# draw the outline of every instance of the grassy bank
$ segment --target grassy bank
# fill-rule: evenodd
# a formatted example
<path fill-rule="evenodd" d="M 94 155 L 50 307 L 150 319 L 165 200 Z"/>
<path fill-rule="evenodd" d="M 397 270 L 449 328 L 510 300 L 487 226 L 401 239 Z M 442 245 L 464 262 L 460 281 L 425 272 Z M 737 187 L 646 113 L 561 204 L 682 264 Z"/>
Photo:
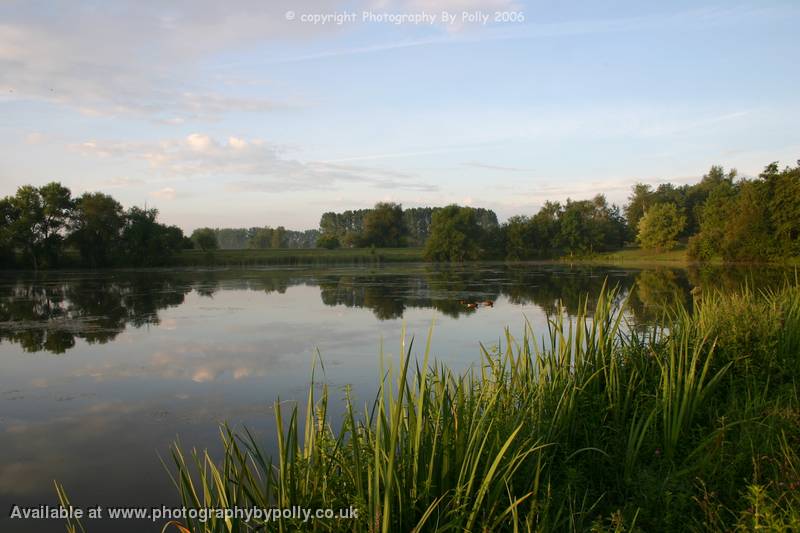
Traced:
<path fill-rule="evenodd" d="M 170 266 L 183 267 L 222 266 L 278 266 L 332 264 L 363 264 L 401 262 L 422 262 L 422 248 L 387 248 L 377 249 L 361 248 L 359 249 L 309 249 L 217 250 L 210 252 L 198 250 L 184 250 L 170 260 Z"/>
<path fill-rule="evenodd" d="M 682 245 L 673 250 L 660 251 L 637 248 L 627 248 L 611 252 L 605 252 L 583 257 L 578 256 L 574 257 L 566 256 L 562 257 L 559 262 L 571 264 L 576 263 L 588 263 L 602 265 L 622 265 L 641 268 L 658 266 L 675 267 L 687 267 L 693 265 L 713 265 L 736 264 L 773 265 L 789 267 L 800 266 L 800 258 L 795 257 L 735 263 L 725 263 L 719 256 L 703 263 L 692 259 L 688 256 L 686 246 Z"/>
<path fill-rule="evenodd" d="M 431 361 L 430 343 L 417 361 L 410 343 L 400 367 L 387 373 L 377 399 L 362 412 L 347 399 L 343 423 L 335 430 L 327 412 L 336 402 L 325 388 L 309 387 L 305 416 L 276 402 L 278 457 L 267 459 L 252 436 L 223 431 L 226 453 L 222 460 L 200 453 L 187 456 L 175 448 L 176 484 L 187 507 L 273 506 L 341 509 L 355 506 L 359 511 L 358 520 L 317 520 L 302 527 L 319 531 L 558 531 L 799 530 L 800 521 L 800 405 L 797 382 L 800 372 L 800 289 L 791 286 L 773 293 L 705 294 L 695 311 L 676 307 L 663 328 L 629 333 L 613 304 L 615 293 L 604 293 L 592 314 L 585 309 L 575 320 L 553 319 L 542 338 L 530 329 L 518 340 L 507 334 L 502 347 L 482 350 L 482 366 L 461 376 Z M 265 524 L 211 519 L 207 524 L 191 520 L 186 526 L 193 532 L 270 530 L 290 531 L 301 525 L 291 519 Z"/>
<path fill-rule="evenodd" d="M 604 252 L 584 257 L 574 257 L 566 256 L 561 258 L 560 262 L 571 263 L 587 263 L 611 265 L 644 266 L 662 266 L 685 267 L 693 263 L 687 255 L 685 245 L 673 250 L 665 251 L 648 250 L 640 248 L 627 248 L 610 252 Z"/>

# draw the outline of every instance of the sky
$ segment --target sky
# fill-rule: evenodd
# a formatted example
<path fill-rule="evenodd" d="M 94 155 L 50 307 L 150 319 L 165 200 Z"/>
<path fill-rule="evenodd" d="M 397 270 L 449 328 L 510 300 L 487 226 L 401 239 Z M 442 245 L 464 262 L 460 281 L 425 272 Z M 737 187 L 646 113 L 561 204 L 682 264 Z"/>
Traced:
<path fill-rule="evenodd" d="M 158 207 L 162 221 L 190 231 L 198 227 L 284 226 L 291 229 L 315 229 L 323 212 L 369 207 L 379 201 L 401 202 L 404 207 L 458 204 L 495 209 L 501 220 L 516 214 L 533 215 L 546 200 L 585 199 L 602 192 L 611 201 L 623 205 L 634 183 L 694 183 L 715 163 L 753 177 L 772 160 L 788 166 L 800 158 L 800 38 L 800 1 L 683 1 L 361 0 L 226 0 L 116 0 L 74 1 L 0 0 L 0 195 L 11 195 L 20 185 L 60 181 L 77 195 L 90 190 L 111 194 L 125 206 Z"/>

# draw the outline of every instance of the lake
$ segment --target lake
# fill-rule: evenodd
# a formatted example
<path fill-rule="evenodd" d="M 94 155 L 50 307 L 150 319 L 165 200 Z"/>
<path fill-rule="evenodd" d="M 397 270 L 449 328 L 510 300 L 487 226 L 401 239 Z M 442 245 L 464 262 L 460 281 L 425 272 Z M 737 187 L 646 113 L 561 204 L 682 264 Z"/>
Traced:
<path fill-rule="evenodd" d="M 479 342 L 490 347 L 498 344 L 506 327 L 520 336 L 527 319 L 539 333 L 562 301 L 568 314 L 576 313 L 584 294 L 596 296 L 605 281 L 631 297 L 629 317 L 634 324 L 657 322 L 665 302 L 680 301 L 691 306 L 691 287 L 736 287 L 746 279 L 755 284 L 780 282 L 787 274 L 778 270 L 729 270 L 634 269 L 525 264 L 475 264 L 454 267 L 404 266 L 238 270 L 57 272 L 39 275 L 6 273 L 0 276 L 0 498 L 2 531 L 64 531 L 62 522 L 7 521 L 11 504 L 30 506 L 57 503 L 53 480 L 63 483 L 73 504 L 80 506 L 175 506 L 179 499 L 158 456 L 169 462 L 169 445 L 177 439 L 185 446 L 219 450 L 219 422 L 227 421 L 237 427 L 245 425 L 269 443 L 274 438 L 273 402 L 304 399 L 317 350 L 324 369 L 317 365 L 316 380 L 328 382 L 336 397 L 350 384 L 360 405 L 371 401 L 380 376 L 381 344 L 386 361 L 397 361 L 403 324 L 416 341 L 413 353 L 421 354 L 429 327 L 433 322 L 432 356 L 459 371 L 480 364 Z M 115 522 L 114 531 L 135 531 L 159 529 L 129 522 Z M 109 524 L 89 522 L 89 531 L 107 531 Z"/>

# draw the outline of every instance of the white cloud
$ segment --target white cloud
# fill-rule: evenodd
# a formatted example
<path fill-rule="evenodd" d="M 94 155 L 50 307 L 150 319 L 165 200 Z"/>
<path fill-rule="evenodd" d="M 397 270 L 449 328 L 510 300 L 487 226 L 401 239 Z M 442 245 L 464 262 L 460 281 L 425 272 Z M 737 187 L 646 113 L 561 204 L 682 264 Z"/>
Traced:
<path fill-rule="evenodd" d="M 198 134 L 192 134 L 187 137 L 187 143 L 190 148 L 195 151 L 200 152 L 204 152 L 208 150 L 212 145 L 212 141 L 210 137 L 206 135 Z"/>
<path fill-rule="evenodd" d="M 163 178 L 177 178 L 212 177 L 231 180 L 226 189 L 233 191 L 279 192 L 305 190 L 329 190 L 345 182 L 353 182 L 373 187 L 425 191 L 437 190 L 436 186 L 420 182 L 412 175 L 397 171 L 328 162 L 305 162 L 285 157 L 286 148 L 258 139 L 247 139 L 231 137 L 224 143 L 204 134 L 194 133 L 183 139 L 170 139 L 157 142 L 129 142 L 87 141 L 73 147 L 84 154 L 101 157 L 134 159 L 146 162 L 151 170 Z M 173 193 L 158 191 L 164 199 L 175 198 Z"/>
<path fill-rule="evenodd" d="M 297 103 L 278 102 L 265 98 L 206 90 L 208 80 L 197 76 L 202 59 L 223 51 L 237 49 L 273 39 L 304 37 L 330 28 L 289 24 L 282 14 L 293 5 L 289 0 L 264 2 L 259 0 L 220 3 L 210 0 L 173 2 L 168 9 L 160 2 L 127 2 L 80 4 L 67 1 L 49 2 L 46 10 L 26 2 L 3 3 L 0 8 L 0 87 L 6 98 L 34 99 L 71 107 L 89 115 L 114 115 L 127 114 L 146 117 L 159 122 L 174 124 L 189 119 L 213 119 L 229 112 L 262 112 Z M 309 5 L 321 9 L 326 4 L 321 0 L 312 0 Z"/>
<path fill-rule="evenodd" d="M 176 190 L 171 187 L 166 187 L 159 190 L 153 191 L 148 194 L 152 197 L 158 199 L 170 201 L 176 199 Z"/>
<path fill-rule="evenodd" d="M 46 141 L 46 135 L 40 132 L 31 132 L 25 136 L 25 142 L 32 145 L 36 144 L 40 144 Z"/>
<path fill-rule="evenodd" d="M 100 185 L 109 188 L 121 188 L 135 186 L 145 184 L 144 180 L 139 179 L 135 178 L 125 177 L 115 177 L 104 181 Z"/>

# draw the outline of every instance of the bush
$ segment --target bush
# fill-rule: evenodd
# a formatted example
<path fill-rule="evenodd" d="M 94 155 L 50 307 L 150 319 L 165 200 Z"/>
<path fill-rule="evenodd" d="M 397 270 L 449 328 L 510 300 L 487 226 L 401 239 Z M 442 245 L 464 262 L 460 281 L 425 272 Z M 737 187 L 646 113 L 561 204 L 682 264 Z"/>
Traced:
<path fill-rule="evenodd" d="M 675 248 L 678 244 L 676 239 L 686 225 L 686 217 L 681 214 L 674 203 L 664 203 L 651 206 L 638 223 L 638 230 L 637 239 L 642 247 L 647 249 L 668 250 Z"/>
<path fill-rule="evenodd" d="M 327 234 L 321 234 L 318 238 L 315 245 L 319 248 L 329 249 L 330 250 L 339 248 L 341 244 L 339 240 L 335 235 Z"/>

